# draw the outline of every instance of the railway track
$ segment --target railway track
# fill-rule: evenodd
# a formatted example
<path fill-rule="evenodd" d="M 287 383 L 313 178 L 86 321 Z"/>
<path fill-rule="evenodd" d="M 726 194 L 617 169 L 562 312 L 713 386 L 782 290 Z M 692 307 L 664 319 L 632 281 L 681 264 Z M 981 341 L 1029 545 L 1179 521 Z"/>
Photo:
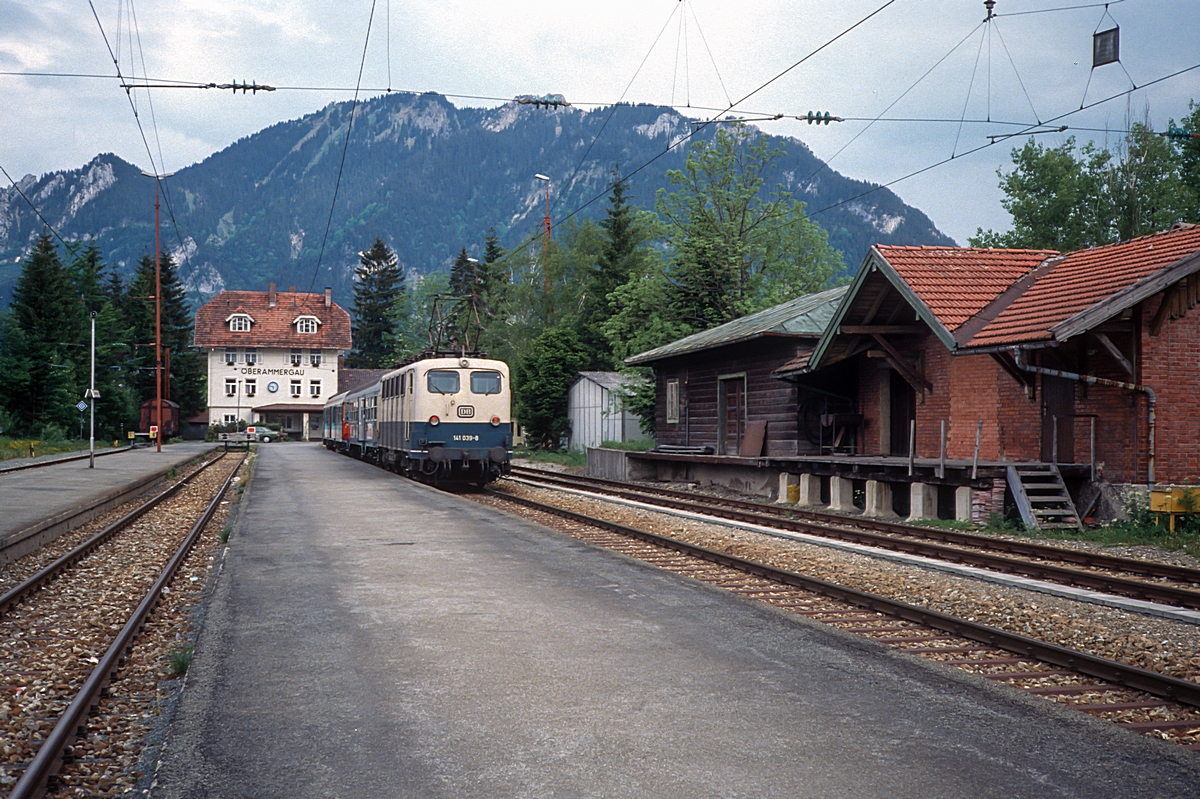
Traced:
<path fill-rule="evenodd" d="M 96 713 L 129 659 L 137 638 L 208 523 L 216 513 L 245 458 L 218 456 L 201 465 L 179 482 L 139 506 L 0 596 L 0 667 L 11 677 L 0 699 L 0 728 L 7 732 L 0 759 L 0 785 L 12 789 L 11 797 L 39 797 L 49 789 L 62 788 L 65 795 L 105 795 L 119 786 L 118 768 L 99 757 L 79 758 L 75 748 L 96 749 L 91 738 L 108 738 L 124 723 L 108 713 L 94 717 L 101 730 L 93 735 L 89 715 Z M 161 671 L 162 652 L 155 655 Z"/>
<path fill-rule="evenodd" d="M 954 563 L 1193 610 L 1200 610 L 1200 570 L 1034 543 L 1001 539 L 962 531 L 923 527 L 874 519 L 850 517 L 729 498 L 722 498 L 518 467 L 513 469 L 513 477 L 544 485 L 567 487 L 682 511 L 688 511 L 744 523 L 869 546 Z"/>
<path fill-rule="evenodd" d="M 657 566 L 901 650 L 906 653 L 935 661 L 1114 722 L 1128 729 L 1165 739 L 1200 752 L 1200 683 L 1125 664 L 969 620 L 837 584 L 643 530 L 489 488 L 484 499 L 502 505 L 520 505 L 524 515 L 531 515 L 567 534 Z"/>

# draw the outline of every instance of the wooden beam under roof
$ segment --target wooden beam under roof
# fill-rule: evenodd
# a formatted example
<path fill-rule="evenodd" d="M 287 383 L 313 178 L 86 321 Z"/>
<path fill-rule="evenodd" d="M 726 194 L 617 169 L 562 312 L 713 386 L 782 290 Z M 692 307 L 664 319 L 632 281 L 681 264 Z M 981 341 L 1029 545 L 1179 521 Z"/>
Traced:
<path fill-rule="evenodd" d="M 865 324 L 861 325 L 843 325 L 839 326 L 839 333 L 847 335 L 873 335 L 877 334 L 884 335 L 922 335 L 928 332 L 928 328 L 921 324 L 888 324 L 876 325 Z"/>

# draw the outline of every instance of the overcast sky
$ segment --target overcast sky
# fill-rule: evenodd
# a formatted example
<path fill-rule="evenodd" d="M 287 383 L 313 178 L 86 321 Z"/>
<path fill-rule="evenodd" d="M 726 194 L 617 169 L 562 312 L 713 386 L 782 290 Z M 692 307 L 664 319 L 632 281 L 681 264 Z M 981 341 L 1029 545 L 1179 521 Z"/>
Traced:
<path fill-rule="evenodd" d="M 967 40 L 893 107 L 886 116 L 945 121 L 867 123 L 856 119 L 819 127 L 792 120 L 757 123 L 767 132 L 798 137 L 840 172 L 882 184 L 988 142 L 987 135 L 1020 130 L 999 122 L 1035 123 L 1070 112 L 1090 103 L 1200 63 L 1200 1 L 1128 0 L 1103 6 L 1025 15 L 1016 12 L 1091 4 L 1089 0 L 997 0 L 995 21 L 980 27 L 986 11 L 981 0 L 895 0 L 880 13 L 748 99 L 738 110 L 801 116 L 811 109 L 866 120 L 879 115 L 957 44 Z M 582 108 L 624 100 L 674 105 L 683 112 L 703 117 L 738 100 L 884 4 L 885 0 L 744 0 L 610 0 L 590 3 L 538 0 L 376 0 L 363 77 L 364 97 L 392 89 L 442 92 L 458 105 L 497 105 L 497 99 L 528 93 L 560 93 Z M 189 0 L 134 4 L 129 0 L 94 0 L 99 19 L 125 74 L 199 82 L 255 81 L 281 87 L 330 87 L 316 92 L 291 89 L 253 96 L 215 90 L 159 89 L 151 95 L 164 171 L 175 171 L 275 122 L 290 119 L 352 96 L 372 8 L 371 0 Z M 98 153 L 110 151 L 148 170 L 152 167 L 127 98 L 115 80 L 0 75 L 0 163 L 14 178 L 81 166 Z M 0 0 L 0 72 L 116 73 L 87 0 Z M 941 229 L 962 243 L 978 228 L 1008 228 L 995 173 L 1020 138 L 984 149 L 892 186 L 903 199 L 925 211 Z M 1069 136 L 1115 143 L 1131 118 L 1149 117 L 1156 130 L 1187 113 L 1188 99 L 1200 97 L 1200 69 L 1056 121 L 1073 130 L 1038 136 L 1052 146 Z M 1091 70 L 1092 33 L 1114 26 L 1121 28 L 1121 62 Z M 156 161 L 160 159 L 146 91 L 134 94 Z"/>

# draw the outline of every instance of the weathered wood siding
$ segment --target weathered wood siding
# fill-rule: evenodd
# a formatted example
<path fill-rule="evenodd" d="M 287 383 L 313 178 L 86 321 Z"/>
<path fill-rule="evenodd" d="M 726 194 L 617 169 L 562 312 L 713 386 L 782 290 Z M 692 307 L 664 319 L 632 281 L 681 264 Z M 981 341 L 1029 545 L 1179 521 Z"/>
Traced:
<path fill-rule="evenodd" d="M 657 441 L 659 445 L 710 446 L 716 451 L 718 443 L 718 381 L 721 376 L 741 374 L 746 375 L 747 407 L 746 422 L 767 421 L 765 454 L 774 457 L 787 457 L 816 450 L 797 433 L 797 388 L 792 384 L 772 377 L 770 373 L 797 355 L 797 338 L 766 338 L 661 362 L 656 365 L 657 395 L 656 411 Z M 678 379 L 680 386 L 680 411 L 678 423 L 668 423 L 666 412 L 666 384 L 669 379 Z"/>

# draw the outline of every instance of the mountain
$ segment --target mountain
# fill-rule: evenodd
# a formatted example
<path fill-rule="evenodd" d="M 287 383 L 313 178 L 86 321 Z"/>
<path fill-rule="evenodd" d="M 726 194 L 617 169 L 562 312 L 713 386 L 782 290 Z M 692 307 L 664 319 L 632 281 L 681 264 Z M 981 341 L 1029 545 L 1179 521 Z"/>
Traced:
<path fill-rule="evenodd" d="M 446 268 L 463 245 L 478 254 L 488 227 L 494 227 L 504 246 L 513 246 L 541 229 L 544 185 L 534 173 L 550 175 L 554 220 L 603 193 L 615 163 L 626 173 L 658 157 L 631 180 L 629 196 L 636 204 L 652 209 L 656 190 L 668 186 L 666 171 L 683 166 L 685 146 L 666 153 L 669 144 L 692 131 L 691 120 L 664 106 L 624 105 L 587 111 L 574 108 L 545 109 L 512 103 L 494 109 L 458 108 L 438 94 L 391 94 L 359 104 L 320 270 L 316 269 L 344 144 L 351 103 L 336 103 L 299 119 L 278 123 L 236 143 L 165 180 L 170 202 L 163 201 L 162 247 L 184 257 L 182 274 L 194 302 L 201 302 L 222 289 L 264 289 L 269 281 L 303 290 L 331 285 L 340 303 L 349 304 L 356 256 L 379 236 L 395 249 L 407 270 L 422 273 Z M 22 178 L 18 185 L 66 239 L 95 236 L 108 261 L 130 274 L 138 257 L 153 252 L 153 186 L 138 168 L 106 153 L 81 168 Z M 823 226 L 853 272 L 871 244 L 954 244 L 920 211 L 904 203 L 890 190 L 882 189 L 813 217 Z M 797 138 L 767 137 L 787 152 L 775 161 L 765 185 L 782 184 L 813 211 L 873 188 L 829 169 Z M 44 226 L 12 186 L 0 190 L 0 307 L 7 305 L 23 254 Z M 601 197 L 582 210 L 581 217 L 602 216 L 606 203 Z M 698 136 L 710 138 L 714 125 Z"/>

